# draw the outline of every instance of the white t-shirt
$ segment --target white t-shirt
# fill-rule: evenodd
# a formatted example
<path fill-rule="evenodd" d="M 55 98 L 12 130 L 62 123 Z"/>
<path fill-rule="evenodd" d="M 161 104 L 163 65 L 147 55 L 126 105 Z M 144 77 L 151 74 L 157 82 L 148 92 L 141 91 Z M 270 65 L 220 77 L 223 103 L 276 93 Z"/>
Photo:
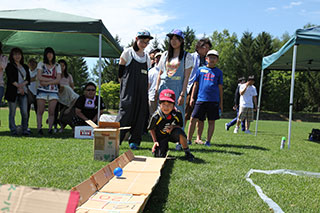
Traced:
<path fill-rule="evenodd" d="M 167 51 L 163 53 L 161 57 L 158 66 L 160 71 L 161 69 L 163 72 L 167 63 L 167 55 L 168 57 Z M 189 68 L 193 67 L 193 58 L 190 53 L 188 53 L 186 54 L 185 63 L 185 69 L 189 69 Z M 171 59 L 168 63 L 172 65 L 176 65 L 180 63 L 179 58 L 180 57 L 173 57 L 175 58 L 171 58 Z M 180 66 L 172 66 L 177 68 Z M 168 75 L 170 76 L 169 72 Z M 172 76 L 174 74 L 173 72 Z M 168 70 L 167 71 L 168 73 Z"/>
<path fill-rule="evenodd" d="M 159 70 L 160 69 L 156 66 L 153 67 L 153 68 L 148 71 L 148 82 L 150 85 L 150 89 L 149 87 L 148 93 L 149 101 L 154 101 L 155 96 L 156 84 L 158 76 Z"/>
<path fill-rule="evenodd" d="M 256 96 L 257 96 L 257 92 L 255 86 L 253 85 L 249 86 L 248 87 L 243 95 L 240 95 L 240 107 L 252 108 L 254 107 L 253 102 L 253 97 Z M 241 84 L 240 87 L 239 92 L 243 91 L 246 86 L 246 84 Z"/>
<path fill-rule="evenodd" d="M 29 86 L 29 90 L 31 91 L 33 95 L 36 95 L 37 93 L 37 87 L 38 83 L 36 79 L 35 81 L 31 81 Z M 34 71 L 30 70 L 29 71 L 30 75 L 30 79 L 36 77 L 37 75 L 37 69 L 33 70 Z"/>
<path fill-rule="evenodd" d="M 73 91 L 71 87 L 67 86 L 63 86 L 64 88 L 62 93 L 59 93 L 59 97 L 58 101 L 62 104 L 67 106 L 70 107 L 72 102 L 76 99 L 78 99 L 79 95 Z"/>
<path fill-rule="evenodd" d="M 147 61 L 148 70 L 151 66 L 151 62 L 148 54 L 144 51 L 144 56 L 140 57 L 134 50 L 133 47 L 129 47 L 131 48 L 126 48 L 122 53 L 120 57 L 124 59 L 126 61 L 126 65 L 124 66 L 128 66 L 131 62 L 132 60 L 132 56 L 137 62 L 141 63 L 145 63 Z"/>
<path fill-rule="evenodd" d="M 53 67 L 49 69 L 43 62 L 39 62 L 37 68 L 37 70 L 41 70 L 42 76 L 48 78 L 56 79 L 57 74 L 61 74 L 61 68 L 60 64 L 56 63 Z M 38 90 L 46 92 L 58 92 L 58 84 L 54 85 L 42 86 L 39 85 Z"/>

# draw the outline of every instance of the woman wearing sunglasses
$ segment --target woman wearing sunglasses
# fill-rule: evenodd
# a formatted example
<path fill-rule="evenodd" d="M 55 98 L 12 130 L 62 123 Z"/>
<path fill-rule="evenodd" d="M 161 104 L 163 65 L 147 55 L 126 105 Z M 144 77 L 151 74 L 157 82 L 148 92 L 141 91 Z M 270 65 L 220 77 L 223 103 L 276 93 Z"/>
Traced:
<path fill-rule="evenodd" d="M 131 130 L 122 130 L 120 134 L 120 143 L 122 142 L 127 131 L 130 131 L 129 145 L 131 149 L 137 149 L 141 143 L 145 122 L 148 115 L 148 70 L 151 65 L 149 56 L 145 49 L 148 45 L 150 40 L 153 38 L 148 31 L 144 30 L 137 33 L 133 47 L 128 48 L 124 50 L 120 57 L 119 68 L 120 92 L 120 100 L 118 116 L 116 120 L 120 122 L 120 126 L 124 127 L 129 125 Z"/>

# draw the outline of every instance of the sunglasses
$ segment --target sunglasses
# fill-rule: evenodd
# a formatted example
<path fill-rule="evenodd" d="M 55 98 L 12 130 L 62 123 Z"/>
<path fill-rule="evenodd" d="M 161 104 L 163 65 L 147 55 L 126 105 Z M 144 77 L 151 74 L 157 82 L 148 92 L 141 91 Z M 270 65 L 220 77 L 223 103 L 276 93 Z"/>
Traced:
<path fill-rule="evenodd" d="M 96 89 L 86 89 L 86 91 L 96 91 Z"/>

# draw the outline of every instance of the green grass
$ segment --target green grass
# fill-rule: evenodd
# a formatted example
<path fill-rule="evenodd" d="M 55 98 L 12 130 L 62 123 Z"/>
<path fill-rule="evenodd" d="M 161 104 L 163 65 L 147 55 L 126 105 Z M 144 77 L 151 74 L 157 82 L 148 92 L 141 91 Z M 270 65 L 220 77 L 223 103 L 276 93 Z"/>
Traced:
<path fill-rule="evenodd" d="M 183 159 L 184 153 L 175 151 L 174 144 L 170 144 L 170 155 L 176 157 L 176 160 L 168 160 L 162 170 L 162 175 L 145 208 L 145 212 L 270 212 L 269 208 L 260 198 L 254 188 L 245 179 L 245 175 L 251 168 L 264 170 L 285 169 L 320 172 L 320 144 L 307 141 L 308 134 L 312 128 L 320 128 L 319 123 L 297 122 L 292 122 L 292 134 L 291 149 L 279 150 L 282 135 L 287 137 L 288 122 L 276 121 L 259 121 L 259 131 L 257 137 L 241 133 L 233 134 L 232 129 L 228 132 L 224 130 L 224 123 L 230 119 L 222 119 L 216 122 L 216 129 L 212 141 L 214 145 L 210 148 L 199 145 L 191 145 L 191 151 L 196 157 L 196 161 L 191 163 Z M 51 137 L 46 134 L 42 137 L 11 137 L 8 128 L 7 109 L 2 108 L 0 114 L 1 123 L 0 132 L 1 136 L 0 149 L 0 183 L 4 184 L 9 183 L 32 186 L 69 189 L 87 178 L 107 163 L 93 160 L 93 140 L 72 139 L 70 128 L 64 134 L 57 134 Z M 265 194 L 275 201 L 285 212 L 319 212 L 320 206 L 320 179 L 287 175 L 267 175 L 254 173 L 251 177 L 254 182 L 261 187 Z M 140 150 L 134 151 L 135 155 L 151 156 L 150 150 L 152 146 L 151 139 L 146 136 Z M 33 111 L 29 127 L 35 132 L 36 125 Z M 121 154 L 130 148 L 125 141 L 120 148 Z M 17 121 L 20 116 L 17 110 Z M 250 129 L 254 130 L 255 122 Z"/>

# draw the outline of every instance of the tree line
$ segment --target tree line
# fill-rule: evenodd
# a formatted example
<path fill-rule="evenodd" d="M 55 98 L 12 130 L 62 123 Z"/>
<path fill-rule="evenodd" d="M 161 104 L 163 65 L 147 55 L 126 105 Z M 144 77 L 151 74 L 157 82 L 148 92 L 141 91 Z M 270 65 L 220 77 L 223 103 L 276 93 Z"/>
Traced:
<path fill-rule="evenodd" d="M 237 79 L 242 76 L 247 78 L 250 74 L 256 77 L 255 85 L 258 91 L 260 85 L 260 81 L 262 58 L 275 52 L 281 48 L 290 38 L 289 33 L 284 33 L 281 38 L 275 37 L 267 32 L 262 32 L 254 37 L 252 32 L 245 31 L 239 40 L 235 33 L 231 33 L 226 29 L 221 32 L 215 31 L 210 35 L 203 35 L 203 37 L 208 37 L 211 41 L 213 46 L 219 53 L 219 62 L 217 66 L 223 71 L 224 79 L 224 107 L 225 111 L 231 111 L 234 104 L 234 93 L 237 86 Z M 272 70 L 270 71 L 265 71 L 263 82 L 263 86 L 261 104 L 261 110 L 268 111 L 287 112 L 289 108 L 289 104 L 291 77 L 291 71 L 286 71 Z M 320 72 L 297 72 L 295 80 L 294 103 L 294 111 L 316 112 L 320 112 Z M 106 104 L 109 109 L 118 107 L 120 86 L 117 79 L 118 65 L 118 59 L 103 58 L 101 79 L 102 85 L 102 95 Z M 184 30 L 185 38 L 185 50 L 191 53 L 195 51 L 195 46 L 198 40 L 195 35 L 195 30 L 188 27 Z M 152 42 L 152 48 L 158 48 L 163 51 L 167 50 L 168 44 L 168 40 L 164 40 L 162 45 L 156 37 Z M 98 76 L 98 62 L 92 70 L 93 76 Z M 116 40 L 120 45 L 120 38 L 116 36 Z M 310 27 L 315 25 L 307 24 L 304 28 Z M 133 41 L 126 46 L 132 46 Z"/>

